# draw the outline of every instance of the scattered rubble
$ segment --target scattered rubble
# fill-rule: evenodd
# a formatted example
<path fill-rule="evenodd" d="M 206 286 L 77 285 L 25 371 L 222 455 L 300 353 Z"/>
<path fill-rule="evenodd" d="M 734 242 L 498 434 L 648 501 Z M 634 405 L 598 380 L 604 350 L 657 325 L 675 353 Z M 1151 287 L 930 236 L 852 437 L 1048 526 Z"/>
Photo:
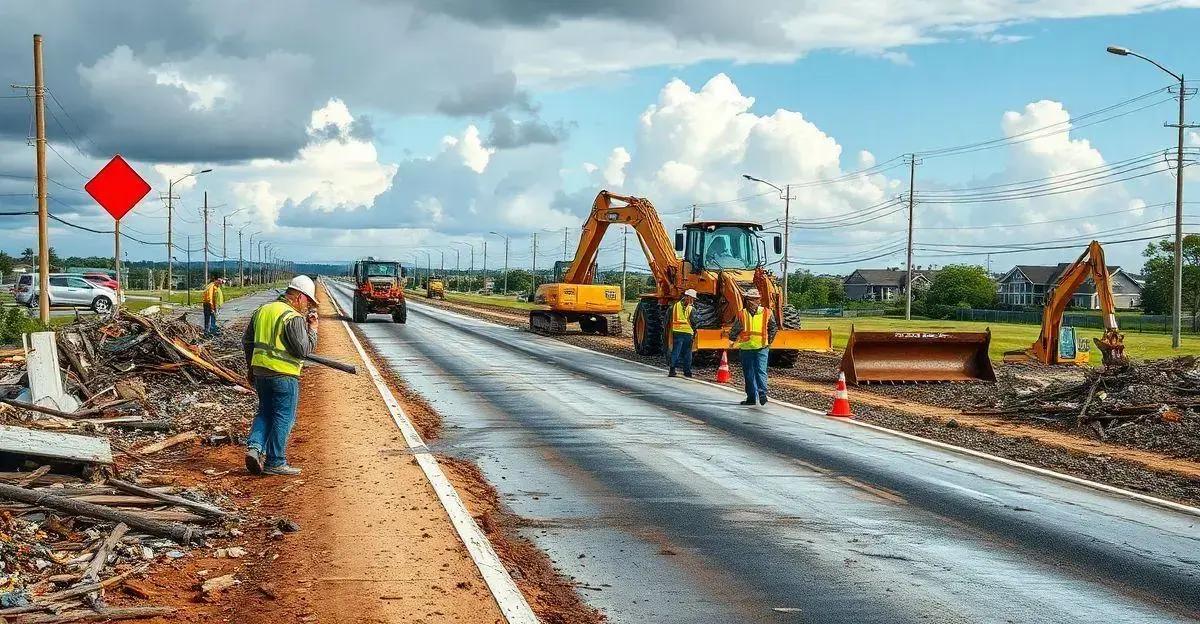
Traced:
<path fill-rule="evenodd" d="M 40 402 L 31 390 L 33 378 L 47 373 L 31 370 L 32 351 L 0 348 L 0 526 L 0 622 L 19 624 L 117 620 L 164 616 L 175 610 L 165 606 L 108 606 L 103 590 L 122 588 L 127 597 L 152 598 L 156 593 L 134 580 L 149 573 L 154 562 L 187 557 L 189 549 L 242 534 L 235 526 L 246 520 L 228 497 L 199 487 L 181 488 L 161 476 L 186 454 L 170 452 L 196 443 L 233 444 L 253 410 L 254 396 L 247 388 L 238 330 L 207 341 L 184 317 L 166 318 L 122 312 L 113 317 L 89 317 L 54 332 L 52 344 L 57 351 L 59 382 L 63 396 Z M 231 575 L 204 582 L 203 595 L 214 594 L 235 584 Z M 220 549 L 229 559 L 246 556 L 246 548 L 232 546 Z"/>

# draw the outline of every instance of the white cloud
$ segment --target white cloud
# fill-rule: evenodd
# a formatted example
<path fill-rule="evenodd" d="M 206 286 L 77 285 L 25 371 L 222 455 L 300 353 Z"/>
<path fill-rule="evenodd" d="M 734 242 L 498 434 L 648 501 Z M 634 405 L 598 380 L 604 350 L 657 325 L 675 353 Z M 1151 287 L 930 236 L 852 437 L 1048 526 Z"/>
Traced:
<path fill-rule="evenodd" d="M 615 187 L 620 187 L 624 184 L 625 176 L 625 168 L 631 160 L 629 152 L 623 147 L 616 147 L 611 152 L 602 173 L 603 179 L 606 184 Z"/>
<path fill-rule="evenodd" d="M 462 137 L 448 136 L 443 138 L 442 143 L 444 147 L 457 153 L 461 158 L 463 163 L 477 173 L 482 173 L 486 167 L 494 150 L 484 147 L 478 128 L 472 124 L 465 129 Z"/>

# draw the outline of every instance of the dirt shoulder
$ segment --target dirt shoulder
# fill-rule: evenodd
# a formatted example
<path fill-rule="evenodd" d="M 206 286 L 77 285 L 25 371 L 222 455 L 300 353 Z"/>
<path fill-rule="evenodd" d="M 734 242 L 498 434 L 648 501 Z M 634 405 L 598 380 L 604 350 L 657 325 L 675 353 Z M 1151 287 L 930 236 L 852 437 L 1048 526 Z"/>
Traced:
<path fill-rule="evenodd" d="M 1200 462 L 1164 453 L 1133 438 L 1101 442 L 1085 432 L 1010 418 L 961 414 L 961 407 L 977 403 L 996 390 L 985 384 L 929 384 L 917 386 L 884 386 L 851 388 L 851 399 L 858 419 L 900 431 L 990 453 L 1034 465 L 1191 504 L 1200 504 Z M 772 394 L 778 398 L 820 411 L 829 407 L 839 356 L 814 353 L 802 356 L 795 369 L 772 369 Z M 663 365 L 662 357 L 637 356 L 628 337 L 602 337 L 573 333 L 555 338 L 565 342 L 655 366 Z M 527 328 L 527 314 L 501 307 L 445 301 L 422 300 L 418 303 L 440 307 L 505 325 Z M 701 367 L 695 373 L 702 378 L 715 378 L 715 369 Z M 732 385 L 740 387 L 740 374 L 734 372 Z M 1176 428 L 1194 426 L 1187 421 Z"/>

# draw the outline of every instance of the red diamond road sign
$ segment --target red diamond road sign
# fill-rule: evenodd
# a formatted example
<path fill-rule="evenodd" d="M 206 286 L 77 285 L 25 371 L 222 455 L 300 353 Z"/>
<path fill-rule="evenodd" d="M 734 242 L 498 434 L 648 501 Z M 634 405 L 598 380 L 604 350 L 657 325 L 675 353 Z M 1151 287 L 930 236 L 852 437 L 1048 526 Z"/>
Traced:
<path fill-rule="evenodd" d="M 150 192 L 152 187 L 118 154 L 107 164 L 85 185 L 85 189 L 114 219 L 119 221 L 125 215 L 143 198 Z"/>

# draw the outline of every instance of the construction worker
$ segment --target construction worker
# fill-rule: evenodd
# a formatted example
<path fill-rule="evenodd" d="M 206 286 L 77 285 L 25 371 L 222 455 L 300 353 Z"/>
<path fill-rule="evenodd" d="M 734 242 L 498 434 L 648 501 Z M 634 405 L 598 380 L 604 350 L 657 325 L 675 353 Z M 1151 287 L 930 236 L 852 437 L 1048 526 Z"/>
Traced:
<path fill-rule="evenodd" d="M 254 313 L 243 337 L 243 346 L 248 365 L 248 375 L 258 395 L 258 409 L 248 437 L 245 464 L 252 474 L 299 475 L 301 470 L 288 464 L 286 458 L 286 447 L 295 418 L 303 358 L 313 352 L 317 343 L 318 327 L 314 281 L 306 275 L 299 275 L 290 282 L 283 296 L 277 300 L 263 305 Z"/>
<path fill-rule="evenodd" d="M 687 289 L 681 298 L 671 306 L 669 329 L 671 333 L 672 347 L 670 357 L 668 377 L 676 377 L 676 366 L 682 366 L 685 377 L 692 378 L 692 373 L 694 326 L 693 320 L 694 308 L 697 292 L 693 289 Z"/>
<path fill-rule="evenodd" d="M 226 281 L 219 275 L 214 275 L 204 289 L 202 297 L 203 317 L 203 330 L 205 335 L 212 336 L 219 333 L 216 316 L 218 310 L 223 304 L 223 292 L 221 287 Z"/>
<path fill-rule="evenodd" d="M 730 331 L 731 342 L 729 347 L 739 349 L 747 399 L 741 405 L 767 404 L 768 400 L 767 395 L 767 374 L 769 347 L 776 335 L 778 328 L 774 318 L 767 309 L 761 306 L 761 296 L 757 289 L 751 289 L 742 295 L 744 308 L 735 319 Z"/>

